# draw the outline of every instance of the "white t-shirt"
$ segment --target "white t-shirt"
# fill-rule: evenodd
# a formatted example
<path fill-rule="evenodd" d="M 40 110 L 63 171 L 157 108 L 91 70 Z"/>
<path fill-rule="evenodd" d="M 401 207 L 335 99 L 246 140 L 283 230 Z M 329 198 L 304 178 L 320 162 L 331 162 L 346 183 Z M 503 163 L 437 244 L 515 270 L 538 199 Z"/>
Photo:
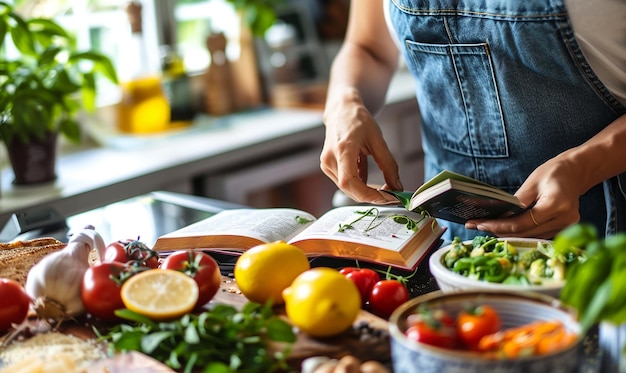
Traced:
<path fill-rule="evenodd" d="M 607 88 L 622 104 L 626 105 L 626 0 L 564 0 L 566 5 L 575 36 L 585 57 L 598 77 Z M 384 12 L 388 27 L 391 23 L 388 12 L 388 0 L 384 0 Z M 393 37 L 397 41 L 393 27 L 389 27 Z"/>

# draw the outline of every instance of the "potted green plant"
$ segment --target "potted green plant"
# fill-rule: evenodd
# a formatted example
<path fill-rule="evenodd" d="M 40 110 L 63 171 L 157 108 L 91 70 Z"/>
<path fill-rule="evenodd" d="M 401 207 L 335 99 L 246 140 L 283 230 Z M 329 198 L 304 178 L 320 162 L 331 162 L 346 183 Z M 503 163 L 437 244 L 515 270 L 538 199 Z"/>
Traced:
<path fill-rule="evenodd" d="M 95 110 L 96 80 L 99 75 L 117 84 L 116 70 L 108 57 L 94 51 L 80 51 L 77 47 L 75 38 L 58 23 L 50 19 L 34 17 L 26 18 L 17 14 L 11 4 L 0 1 L 0 139 L 6 146 L 10 161 L 15 174 L 14 184 L 32 184 L 52 181 L 56 178 L 55 167 L 57 135 L 61 134 L 76 144 L 81 139 L 78 115 L 81 111 Z"/>

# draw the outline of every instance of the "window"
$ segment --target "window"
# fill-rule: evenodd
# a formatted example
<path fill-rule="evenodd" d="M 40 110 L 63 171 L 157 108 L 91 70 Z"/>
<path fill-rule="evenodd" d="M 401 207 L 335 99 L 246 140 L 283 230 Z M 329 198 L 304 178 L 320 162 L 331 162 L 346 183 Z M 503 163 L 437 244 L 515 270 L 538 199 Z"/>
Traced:
<path fill-rule="evenodd" d="M 183 59 L 187 71 L 196 72 L 204 70 L 210 63 L 210 59 L 205 42 L 206 36 L 212 31 L 222 31 L 230 41 L 236 41 L 239 36 L 239 20 L 232 6 L 224 0 L 165 0 L 164 2 L 174 3 L 169 13 L 174 15 L 175 27 L 170 30 L 170 35 L 176 42 L 177 51 Z M 237 43 L 230 42 L 227 53 L 233 60 L 238 54 Z M 161 23 L 166 24 L 162 18 Z"/>
<path fill-rule="evenodd" d="M 155 65 L 151 69 L 160 69 L 162 45 L 169 43 L 182 58 L 187 72 L 191 74 L 203 72 L 211 62 L 205 43 L 205 39 L 210 30 L 223 31 L 229 40 L 237 40 L 239 33 L 239 20 L 231 4 L 223 0 L 138 0 L 143 5 L 143 33 L 149 58 Z M 130 32 L 125 7 L 128 0 L 14 0 L 18 11 L 25 16 L 41 16 L 54 18 L 65 27 L 74 32 L 78 40 L 79 47 L 83 49 L 94 48 L 110 57 L 118 69 L 122 68 L 121 43 L 129 38 Z M 103 82 L 99 103 L 104 104 L 113 103 L 119 99 L 119 90 L 110 83 Z M 236 43 L 229 43 L 227 54 L 231 57 L 237 57 L 238 51 Z"/>
<path fill-rule="evenodd" d="M 186 72 L 191 75 L 203 73 L 211 63 L 205 40 L 211 31 L 223 32 L 228 40 L 226 55 L 232 62 L 239 57 L 239 18 L 230 0 L 138 0 L 143 6 L 143 32 L 149 61 L 155 65 L 148 68 L 159 71 L 164 45 L 171 45 L 182 59 Z M 93 48 L 109 56 L 119 71 L 124 68 L 122 43 L 130 37 L 130 29 L 125 7 L 129 0 L 14 0 L 20 13 L 26 16 L 42 16 L 54 18 L 68 29 L 74 31 L 81 49 Z M 297 37 L 290 53 L 297 55 L 297 80 L 324 80 L 328 72 L 328 59 L 319 42 L 318 33 L 322 36 L 341 37 L 345 23 L 348 0 L 285 0 L 288 4 L 279 15 L 279 23 L 295 29 Z M 280 63 L 267 43 L 256 44 L 260 72 L 267 78 Z M 120 88 L 103 79 L 100 87 L 98 101 L 101 106 L 119 102 Z M 324 7 L 334 7 L 330 11 Z M 272 85 L 269 80 L 265 85 Z"/>

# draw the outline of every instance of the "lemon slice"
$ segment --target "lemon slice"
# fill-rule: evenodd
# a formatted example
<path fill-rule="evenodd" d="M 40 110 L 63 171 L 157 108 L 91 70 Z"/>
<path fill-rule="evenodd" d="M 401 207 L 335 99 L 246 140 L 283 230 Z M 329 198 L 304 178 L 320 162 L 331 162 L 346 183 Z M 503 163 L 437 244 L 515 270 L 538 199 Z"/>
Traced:
<path fill-rule="evenodd" d="M 165 269 L 151 269 L 135 275 L 122 284 L 121 297 L 124 304 L 128 309 L 156 320 L 174 319 L 192 311 L 197 301 L 199 294 L 198 286 L 194 279 L 181 272 Z"/>

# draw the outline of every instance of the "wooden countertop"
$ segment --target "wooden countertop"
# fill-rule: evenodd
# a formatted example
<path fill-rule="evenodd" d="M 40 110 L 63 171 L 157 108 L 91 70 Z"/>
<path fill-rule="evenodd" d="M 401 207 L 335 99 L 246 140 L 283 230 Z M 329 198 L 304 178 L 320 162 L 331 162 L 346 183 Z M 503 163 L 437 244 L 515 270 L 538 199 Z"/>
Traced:
<path fill-rule="evenodd" d="M 314 338 L 302 333 L 297 333 L 297 340 L 292 346 L 290 355 L 287 360 L 289 365 L 295 370 L 299 371 L 302 361 L 308 357 L 319 356 L 325 356 L 338 359 L 347 355 L 352 355 L 363 361 L 370 360 L 375 360 L 390 366 L 391 358 L 388 330 L 386 321 L 365 311 L 361 311 L 354 323 L 352 328 L 337 336 L 328 338 Z M 222 276 L 221 288 L 210 303 L 230 304 L 236 307 L 242 306 L 248 301 L 239 291 L 232 277 Z M 96 337 L 91 325 L 83 316 L 73 320 L 69 320 L 61 324 L 60 332 L 70 334 L 83 339 L 91 339 Z M 107 366 L 115 366 L 129 362 L 128 357 L 120 355 L 119 359 L 107 360 Z M 284 309 L 276 306 L 275 311 L 280 314 L 284 314 Z M 100 363 L 94 363 L 95 367 Z"/>

